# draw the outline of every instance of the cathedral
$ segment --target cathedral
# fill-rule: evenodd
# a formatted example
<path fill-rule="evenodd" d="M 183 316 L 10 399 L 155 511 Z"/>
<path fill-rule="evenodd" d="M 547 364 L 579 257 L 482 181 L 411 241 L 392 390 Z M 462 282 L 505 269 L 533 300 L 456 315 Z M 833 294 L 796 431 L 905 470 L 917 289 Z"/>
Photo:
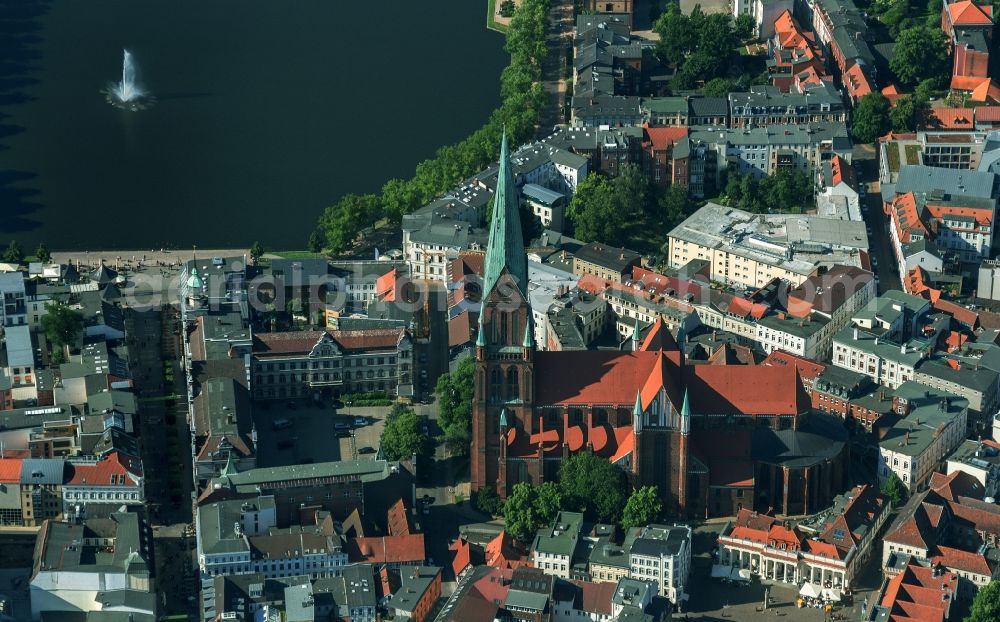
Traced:
<path fill-rule="evenodd" d="M 473 491 L 492 486 L 504 498 L 517 482 L 536 484 L 557 479 L 560 462 L 574 452 L 589 451 L 625 469 L 632 487 L 657 486 L 668 512 L 677 517 L 731 515 L 743 508 L 787 514 L 811 513 L 826 506 L 847 487 L 847 434 L 839 419 L 813 411 L 795 366 L 687 365 L 678 344 L 662 322 L 656 321 L 640 340 L 638 328 L 628 350 L 536 351 L 527 292 L 527 261 L 518 213 L 518 193 L 511 170 L 507 141 L 504 136 L 484 267 L 483 300 L 476 342 L 471 473 Z"/>

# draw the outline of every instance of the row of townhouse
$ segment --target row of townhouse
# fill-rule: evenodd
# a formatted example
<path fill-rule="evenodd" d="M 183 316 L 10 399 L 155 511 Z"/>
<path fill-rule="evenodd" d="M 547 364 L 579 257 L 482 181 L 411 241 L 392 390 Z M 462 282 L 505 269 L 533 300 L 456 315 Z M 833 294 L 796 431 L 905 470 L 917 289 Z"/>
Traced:
<path fill-rule="evenodd" d="M 622 543 L 616 542 L 614 525 L 585 525 L 583 514 L 561 511 L 551 526 L 539 530 L 532 544 L 531 560 L 535 568 L 549 575 L 565 579 L 581 579 L 604 583 L 619 581 L 626 578 L 653 584 L 656 595 L 667 598 L 671 603 L 678 604 L 685 599 L 691 564 L 691 528 L 685 525 L 649 525 L 627 529 Z"/>
<path fill-rule="evenodd" d="M 971 600 L 978 589 L 1000 579 L 1000 565 L 997 561 L 997 547 L 1000 536 L 1000 508 L 990 499 L 983 501 L 984 488 L 974 477 L 960 470 L 954 470 L 947 474 L 936 472 L 932 474 L 926 490 L 912 496 L 900 512 L 883 539 L 882 570 L 888 576 L 897 576 L 911 557 L 954 574 L 957 585 L 953 585 L 956 596 L 964 600 Z"/>
<path fill-rule="evenodd" d="M 831 508 L 794 524 L 746 509 L 741 509 L 734 520 L 727 523 L 719 535 L 717 562 L 712 575 L 729 577 L 733 569 L 748 571 L 766 581 L 790 583 L 798 587 L 805 582 L 814 584 L 819 592 L 828 589 L 840 594 L 851 591 L 858 575 L 870 555 L 891 510 L 890 501 L 871 485 L 860 485 L 835 498 Z"/>
<path fill-rule="evenodd" d="M 942 258 L 952 256 L 962 263 L 978 263 L 992 255 L 992 225 L 1000 192 L 998 176 L 992 173 L 924 166 L 902 166 L 896 184 L 883 186 L 884 209 L 889 221 L 889 232 L 900 274 L 905 274 L 918 267 L 934 272 L 942 271 Z"/>
<path fill-rule="evenodd" d="M 38 527 L 47 519 L 107 516 L 111 512 L 122 506 L 141 506 L 145 504 L 145 487 L 141 463 L 138 458 L 113 451 L 99 458 L 89 457 L 38 459 L 0 458 L 0 523 L 7 525 Z"/>
<path fill-rule="evenodd" d="M 709 263 L 707 278 L 724 284 L 756 289 L 762 288 L 776 278 L 796 286 L 836 265 L 867 268 L 868 239 L 863 222 L 834 220 L 817 216 L 778 214 L 759 215 L 709 202 L 668 233 L 667 263 L 670 267 L 679 268 L 693 261 L 703 260 Z"/>

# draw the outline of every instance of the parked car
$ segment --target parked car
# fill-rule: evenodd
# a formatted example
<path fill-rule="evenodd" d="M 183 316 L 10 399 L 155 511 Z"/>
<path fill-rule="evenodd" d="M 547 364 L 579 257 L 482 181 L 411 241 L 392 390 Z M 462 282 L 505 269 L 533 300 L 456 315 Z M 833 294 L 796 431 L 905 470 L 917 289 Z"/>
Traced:
<path fill-rule="evenodd" d="M 335 435 L 338 438 L 348 438 L 352 436 L 352 433 L 348 430 L 338 430 Z"/>
<path fill-rule="evenodd" d="M 373 454 L 377 452 L 377 450 L 371 447 L 365 446 L 367 447 L 362 447 L 357 450 L 357 453 L 361 455 L 366 455 Z"/>
<path fill-rule="evenodd" d="M 353 420 L 353 425 L 357 427 L 359 427 L 367 425 L 367 420 L 363 417 L 355 417 Z"/>
<path fill-rule="evenodd" d="M 336 422 L 334 428 L 335 426 L 335 430 L 348 430 L 352 427 L 350 423 L 344 422 Z"/>
<path fill-rule="evenodd" d="M 292 422 L 288 419 L 284 418 L 279 418 L 272 421 L 272 426 L 274 430 L 279 430 L 286 429 L 292 426 Z"/>

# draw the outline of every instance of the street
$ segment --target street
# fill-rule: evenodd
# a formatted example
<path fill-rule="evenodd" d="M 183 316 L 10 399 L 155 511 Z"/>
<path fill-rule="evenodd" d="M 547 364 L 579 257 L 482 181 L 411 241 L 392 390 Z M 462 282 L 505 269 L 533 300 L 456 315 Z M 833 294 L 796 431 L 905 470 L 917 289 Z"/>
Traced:
<path fill-rule="evenodd" d="M 859 185 L 864 189 L 861 198 L 863 214 L 869 233 L 869 249 L 873 262 L 873 271 L 877 276 L 879 293 L 895 289 L 902 289 L 896 261 L 893 254 L 887 227 L 887 218 L 883 211 L 878 179 L 878 161 L 870 145 L 861 145 L 854 148 L 853 161 Z"/>

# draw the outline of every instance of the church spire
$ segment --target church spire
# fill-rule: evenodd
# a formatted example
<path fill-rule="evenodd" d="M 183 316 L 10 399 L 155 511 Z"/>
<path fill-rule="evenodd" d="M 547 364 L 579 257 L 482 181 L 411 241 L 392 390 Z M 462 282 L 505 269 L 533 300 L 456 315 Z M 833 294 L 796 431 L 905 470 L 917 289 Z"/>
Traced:
<path fill-rule="evenodd" d="M 511 169 L 506 131 L 505 130 L 502 139 L 496 192 L 492 212 L 488 245 L 484 264 L 484 279 L 483 296 L 488 296 L 505 269 L 509 272 L 520 292 L 525 293 L 527 286 L 527 260 L 523 243 L 519 211 L 519 200 Z"/>

